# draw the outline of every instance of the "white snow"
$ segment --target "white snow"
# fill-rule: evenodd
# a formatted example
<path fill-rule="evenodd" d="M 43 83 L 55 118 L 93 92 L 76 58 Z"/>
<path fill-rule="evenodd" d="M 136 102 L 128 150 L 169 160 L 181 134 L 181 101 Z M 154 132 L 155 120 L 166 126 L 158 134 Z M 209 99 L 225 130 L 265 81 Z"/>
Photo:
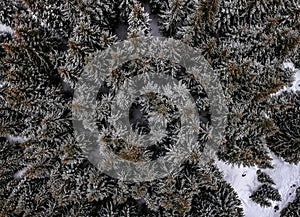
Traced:
<path fill-rule="evenodd" d="M 295 72 L 295 82 L 294 80 L 293 86 L 294 90 L 300 90 L 300 70 L 298 69 L 296 69 Z"/>
<path fill-rule="evenodd" d="M 286 87 L 286 86 L 284 87 L 280 90 L 274 94 L 270 94 L 272 95 L 270 96 L 279 95 L 284 91 L 286 90 L 287 91 L 293 91 L 300 90 L 300 69 L 295 68 L 294 64 L 291 62 L 285 62 L 284 64 L 283 62 L 283 67 L 286 68 L 290 69 L 295 73 L 294 76 L 294 81 L 291 87 Z"/>
<path fill-rule="evenodd" d="M 30 167 L 24 167 L 24 168 L 20 170 L 14 174 L 14 179 L 21 179 L 25 174 L 29 168 Z"/>
<path fill-rule="evenodd" d="M 292 87 L 286 88 L 289 90 L 293 91 L 300 90 L 300 70 L 296 68 L 295 67 L 293 63 L 291 62 L 286 62 L 284 63 L 283 64 L 284 68 L 288 68 L 295 72 L 294 79 L 294 81 Z"/>
<path fill-rule="evenodd" d="M 237 193 L 242 203 L 244 211 L 246 217 L 280 217 L 280 211 L 287 206 L 288 202 L 293 201 L 295 197 L 295 192 L 298 186 L 300 186 L 300 164 L 294 165 L 285 162 L 271 153 L 272 161 L 274 169 L 260 169 L 264 172 L 271 176 L 277 186 L 273 186 L 278 189 L 282 197 L 282 201 L 271 203 L 274 205 L 269 208 L 263 208 L 259 205 L 252 201 L 249 197 L 257 188 L 263 184 L 258 182 L 256 172 L 259 169 L 256 167 L 234 167 L 225 163 L 221 161 L 217 161 L 217 165 L 224 175 L 225 180 L 230 183 Z M 275 204 L 279 206 L 279 210 L 275 212 L 274 208 Z M 296 187 L 290 187 L 294 185 Z M 243 173 L 245 176 L 243 177 Z"/>
<path fill-rule="evenodd" d="M 28 141 L 28 139 L 20 136 L 18 136 L 7 135 L 5 136 L 7 140 L 11 143 L 22 143 Z"/>
<path fill-rule="evenodd" d="M 7 32 L 13 34 L 14 32 L 11 28 L 7 26 L 0 23 L 0 33 L 3 32 Z"/>
<path fill-rule="evenodd" d="M 146 12 L 149 13 L 150 17 L 150 21 L 151 35 L 153 36 L 160 37 L 162 36 L 159 30 L 158 22 L 159 16 L 156 14 L 151 13 L 150 7 L 148 3 L 144 2 L 143 7 L 144 7 Z"/>

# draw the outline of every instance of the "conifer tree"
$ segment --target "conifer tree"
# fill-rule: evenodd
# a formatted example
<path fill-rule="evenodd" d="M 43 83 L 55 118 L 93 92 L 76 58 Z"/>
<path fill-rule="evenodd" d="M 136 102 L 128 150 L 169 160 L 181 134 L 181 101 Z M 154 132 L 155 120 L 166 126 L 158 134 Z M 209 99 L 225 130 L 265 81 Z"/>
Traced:
<path fill-rule="evenodd" d="M 116 36 L 113 35 L 109 28 L 101 28 L 97 25 L 92 23 L 88 18 L 83 18 L 74 28 L 70 38 L 68 40 L 68 49 L 66 53 L 64 53 L 64 60 L 59 63 L 58 71 L 65 82 L 73 87 L 80 76 L 83 70 L 84 66 L 88 63 L 89 59 L 89 55 L 96 51 L 104 49 L 116 41 Z"/>
<path fill-rule="evenodd" d="M 283 217 L 290 217 L 299 216 L 300 214 L 300 187 L 298 187 L 296 191 L 296 195 L 295 199 L 291 202 L 280 212 L 280 216 Z"/>
<path fill-rule="evenodd" d="M 280 94 L 280 95 L 272 97 L 269 104 L 272 118 L 273 118 L 278 129 L 276 133 L 266 139 L 268 147 L 278 156 L 282 157 L 287 162 L 296 164 L 300 162 L 300 92 L 298 91 L 292 93 L 285 91 Z"/>
<path fill-rule="evenodd" d="M 257 176 L 258 174 L 257 179 L 257 180 L 262 183 L 266 183 L 268 184 L 275 185 L 274 181 L 273 180 L 269 175 L 265 173 L 260 170 L 257 170 Z"/>
<path fill-rule="evenodd" d="M 122 20 L 124 21 L 128 19 L 132 9 L 133 5 L 137 3 L 137 0 L 118 0 L 116 3 L 118 10 L 120 13 L 120 15 L 119 15 L 121 19 Z"/>
<path fill-rule="evenodd" d="M 9 0 L 4 0 L 0 2 L 0 9 L 1 7 L 0 14 L 0 23 L 4 24 L 13 28 L 16 27 L 18 20 L 19 13 L 20 14 L 21 14 L 27 11 L 25 6 L 24 6 L 20 0 L 13 1 Z"/>
<path fill-rule="evenodd" d="M 200 48 L 215 70 L 220 73 L 220 77 L 226 93 L 230 99 L 228 105 L 229 110 L 228 123 L 224 144 L 225 150 L 219 153 L 219 157 L 223 160 L 234 164 L 255 165 L 262 167 L 271 167 L 270 160 L 264 142 L 265 135 L 270 136 L 275 133 L 277 129 L 274 120 L 267 115 L 269 109 L 266 103 L 270 97 L 270 94 L 275 93 L 284 86 L 289 86 L 292 81 L 292 72 L 282 67 L 283 61 L 298 55 L 299 43 L 299 31 L 293 27 L 299 25 L 299 19 L 294 17 L 294 12 L 297 8 L 296 2 L 268 1 L 224 1 L 203 1 L 194 4 L 192 10 L 189 8 L 183 9 L 188 16 L 185 20 L 176 22 L 177 28 L 176 37 L 193 46 Z M 289 21 L 281 17 L 289 16 L 295 18 Z M 278 15 L 274 17 L 274 10 Z"/>
<path fill-rule="evenodd" d="M 73 88 L 94 53 L 102 50 L 118 41 L 114 33 L 118 18 L 129 25 L 128 37 L 143 36 L 150 36 L 149 15 L 137 0 L 124 0 L 114 1 L 106 0 L 20 1 L 5 0 L 0 2 L 0 22 L 13 28 L 14 35 L 0 34 L 0 69 L 0 164 L 0 216 L 107 216 L 243 216 L 241 204 L 233 188 L 224 181 L 221 174 L 213 164 L 201 165 L 197 155 L 183 163 L 178 171 L 160 180 L 140 183 L 129 183 L 114 179 L 98 171 L 85 157 L 80 148 L 88 138 L 75 134 L 72 125 L 72 106 Z M 229 163 L 248 166 L 271 167 L 265 140 L 272 151 L 289 162 L 297 163 L 299 159 L 298 141 L 299 117 L 298 93 L 284 93 L 276 98 L 269 96 L 292 82 L 291 76 L 293 72 L 282 67 L 283 62 L 290 58 L 299 67 L 299 12 L 297 1 L 285 1 L 207 0 L 203 1 L 171 0 L 160 1 L 150 0 L 151 10 L 157 12 L 161 18 L 159 24 L 163 35 L 176 38 L 200 50 L 218 74 L 228 102 L 229 113 L 223 149 L 219 154 L 219 158 Z M 142 70 L 157 68 L 164 72 L 184 71 L 181 66 L 162 60 L 158 68 L 151 60 L 129 61 L 116 70 L 116 76 L 141 73 Z M 250 198 L 264 206 L 271 205 L 266 199 L 281 200 L 277 190 L 265 183 Z M 154 158 L 164 154 L 167 144 L 162 143 L 162 148 L 148 150 Z M 25 141 L 14 143 L 8 141 L 8 136 L 21 136 Z M 298 210 L 294 202 L 282 213 L 291 213 Z M 267 176 L 260 174 L 258 178 L 262 181 L 272 183 Z M 204 94 L 201 87 L 193 91 L 200 95 Z M 127 153 L 119 152 L 124 157 L 133 157 Z M 292 142 L 285 148 L 281 145 Z M 189 78 L 184 78 L 185 83 L 189 82 Z"/>
<path fill-rule="evenodd" d="M 259 204 L 260 206 L 265 207 L 269 207 L 272 205 L 270 201 L 268 200 L 277 201 L 281 201 L 281 196 L 278 191 L 277 189 L 268 184 L 264 184 L 258 188 L 250 197 L 253 201 Z"/>
<path fill-rule="evenodd" d="M 167 6 L 168 2 L 167 0 L 149 0 L 149 2 L 150 8 L 152 13 L 156 14 L 165 10 Z"/>
<path fill-rule="evenodd" d="M 144 8 L 143 8 L 141 3 L 136 2 L 132 7 L 131 11 L 129 15 L 128 22 L 128 38 L 133 38 L 143 36 L 150 36 L 151 31 L 150 27 L 150 23 L 149 14 L 144 12 Z"/>
<path fill-rule="evenodd" d="M 160 15 L 161 29 L 163 33 L 164 34 L 168 36 L 174 36 L 175 34 L 178 30 L 179 26 L 183 25 L 184 20 L 187 18 L 188 14 L 193 7 L 194 3 L 194 1 L 181 0 L 177 0 L 171 1 L 173 0 L 168 0 L 166 5 L 166 9 L 164 9 L 158 14 Z"/>

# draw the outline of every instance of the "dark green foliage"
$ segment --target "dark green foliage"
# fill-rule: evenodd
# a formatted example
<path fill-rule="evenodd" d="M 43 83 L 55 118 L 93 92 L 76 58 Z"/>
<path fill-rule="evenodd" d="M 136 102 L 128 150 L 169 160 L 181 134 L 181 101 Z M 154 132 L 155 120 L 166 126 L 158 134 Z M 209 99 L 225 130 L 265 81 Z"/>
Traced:
<path fill-rule="evenodd" d="M 257 176 L 258 174 L 257 179 L 257 180 L 262 183 L 266 183 L 268 184 L 275 185 L 274 181 L 272 179 L 269 175 L 265 173 L 260 170 L 257 170 Z"/>
<path fill-rule="evenodd" d="M 11 40 L 11 34 L 6 32 L 4 33 L 5 32 L 0 32 L 0 58 L 4 57 L 5 53 L 4 49 L 2 48 L 2 44 L 3 44 L 9 41 L 10 38 Z M 3 67 L 5 66 L 1 64 L 0 68 L 1 67 Z M 1 71 L 4 69 L 0 69 Z"/>
<path fill-rule="evenodd" d="M 281 217 L 295 217 L 300 216 L 300 187 L 298 187 L 296 191 L 296 196 L 294 200 L 295 201 L 290 202 L 281 212 L 280 211 Z"/>
<path fill-rule="evenodd" d="M 292 72 L 282 67 L 282 62 L 289 58 L 298 61 L 295 56 L 299 55 L 299 29 L 295 28 L 300 23 L 296 12 L 298 7 L 296 1 L 254 1 L 238 0 L 234 1 L 220 0 L 207 0 L 205 1 L 168 1 L 165 9 L 159 13 L 161 18 L 161 29 L 163 34 L 177 38 L 192 46 L 199 48 L 215 70 L 219 72 L 225 93 L 228 97 L 228 106 L 229 110 L 228 125 L 224 142 L 224 151 L 220 152 L 219 157 L 223 160 L 235 164 L 241 164 L 247 166 L 257 165 L 264 168 L 271 167 L 270 158 L 265 147 L 264 137 L 275 133 L 277 129 L 273 119 L 268 117 L 268 109 L 266 102 L 272 93 L 275 93 L 285 85 L 290 85 L 292 81 Z M 292 17 L 291 21 L 285 17 Z"/>
<path fill-rule="evenodd" d="M 85 141 L 73 133 L 71 108 L 76 107 L 72 102 L 74 87 L 84 68 L 95 52 L 103 50 L 119 40 L 114 34 L 117 22 L 127 23 L 129 37 L 151 34 L 149 15 L 141 4 L 134 0 L 66 0 L 62 1 L 46 0 L 5 0 L 0 2 L 0 22 L 12 27 L 15 34 L 11 35 L 0 33 L 0 83 L 0 216 L 7 216 L 243 216 L 241 204 L 233 188 L 223 180 L 221 173 L 211 163 L 201 167 L 197 161 L 198 156 L 193 160 L 185 162 L 179 170 L 165 178 L 151 182 L 137 183 L 127 183 L 116 180 L 100 172 L 83 156 L 79 145 Z M 269 148 L 288 162 L 299 162 L 299 94 L 291 95 L 287 93 L 271 99 L 271 103 L 267 103 L 272 93 L 291 83 L 292 72 L 281 67 L 284 60 L 292 59 L 299 67 L 299 15 L 296 1 L 287 1 L 207 0 L 203 1 L 175 0 L 150 0 L 151 11 L 157 12 L 160 18 L 159 25 L 163 35 L 176 38 L 200 50 L 219 75 L 229 107 L 228 124 L 222 150 L 218 155 L 222 160 L 234 164 L 250 166 L 271 167 L 267 149 L 264 144 L 266 135 Z M 252 195 L 252 199 L 263 206 L 269 206 L 270 202 L 265 199 L 280 200 L 280 196 L 276 190 L 269 185 L 263 185 Z M 8 136 L 21 136 L 25 140 L 19 143 L 12 143 L 7 140 Z M 284 212 L 299 212 L 297 199 Z M 174 70 L 167 61 L 162 62 L 161 70 Z M 273 183 L 267 176 L 260 173 L 258 179 L 263 182 Z M 132 65 L 128 64 L 127 70 L 132 70 Z M 140 61 L 148 67 L 149 62 Z M 120 74 L 126 72 L 123 67 Z"/>
<path fill-rule="evenodd" d="M 149 0 L 150 8 L 152 13 L 156 14 L 165 10 L 168 4 L 168 0 Z"/>
<path fill-rule="evenodd" d="M 0 168 L 1 166 L 0 175 L 0 208 L 2 208 L 6 203 L 11 193 L 17 187 L 19 180 L 14 179 L 14 173 L 15 173 L 23 168 L 24 166 L 19 164 L 22 160 L 23 156 L 23 150 L 19 145 L 18 143 L 11 143 L 4 137 L 0 137 Z"/>
<path fill-rule="evenodd" d="M 270 100 L 271 115 L 275 123 L 278 128 L 277 133 L 267 138 L 267 144 L 271 151 L 272 151 L 278 156 L 282 157 L 287 162 L 296 164 L 300 162 L 300 90 L 294 93 L 290 93 L 285 91 L 278 96 L 273 96 Z"/>
<path fill-rule="evenodd" d="M 63 81 L 72 86 L 73 87 L 80 76 L 84 67 L 88 62 L 89 55 L 96 51 L 104 49 L 116 41 L 116 37 L 111 33 L 109 29 L 101 28 L 96 24 L 92 25 L 90 20 L 83 18 L 74 28 L 70 38 L 68 40 L 68 45 L 67 52 L 65 52 L 62 60 L 57 63 L 59 75 L 62 77 Z"/>
<path fill-rule="evenodd" d="M 186 162 L 182 167 L 178 174 L 174 176 L 173 175 L 158 181 L 154 181 L 150 186 L 151 191 L 145 196 L 147 206 L 164 216 L 239 216 L 243 216 L 243 212 L 241 206 L 241 202 L 238 200 L 237 195 L 230 186 L 230 185 L 220 179 L 221 177 L 221 173 L 214 166 L 208 165 L 204 168 L 198 167 L 200 166 L 192 162 Z"/>
<path fill-rule="evenodd" d="M 4 138 L 1 153 L 1 165 L 11 164 L 1 171 L 1 216 L 103 216 L 107 215 L 124 216 L 190 215 L 191 207 L 197 206 L 201 202 L 193 198 L 197 195 L 207 193 L 211 190 L 210 196 L 214 198 L 225 197 L 218 207 L 212 208 L 214 213 L 218 213 L 219 207 L 228 206 L 228 212 L 236 213 L 240 208 L 240 202 L 230 186 L 223 181 L 219 172 L 211 166 L 204 169 L 196 164 L 192 167 L 187 163 L 178 174 L 173 174 L 169 177 L 152 183 L 144 183 L 138 184 L 121 182 L 101 173 L 83 156 L 78 143 L 82 142 L 73 133 L 70 108 L 77 105 L 72 104 L 72 89 L 93 52 L 102 50 L 116 41 L 116 37 L 112 36 L 111 21 L 117 12 L 112 10 L 110 6 L 111 2 L 97 2 L 93 3 L 86 1 L 68 1 L 64 4 L 59 2 L 45 1 L 26 1 L 25 6 L 35 13 L 38 19 L 34 18 L 28 11 L 22 15 L 18 15 L 18 25 L 14 29 L 16 34 L 11 37 L 1 39 L 3 50 L 1 77 L 5 83 L 1 88 L 1 136 L 9 135 L 20 136 L 27 139 L 18 144 L 10 144 Z M 143 23 L 149 27 L 149 21 L 140 4 L 136 4 L 140 11 L 136 14 L 134 8 L 132 15 L 139 19 L 129 18 L 132 31 L 137 31 Z M 196 210 L 207 208 L 205 202 Z M 149 34 L 150 30 L 146 30 L 145 34 Z"/>
<path fill-rule="evenodd" d="M 118 10 L 120 18 L 122 21 L 127 20 L 129 17 L 129 15 L 134 4 L 137 3 L 137 0 L 117 0 L 116 2 L 116 6 Z"/>
<path fill-rule="evenodd" d="M 182 26 L 191 11 L 195 5 L 196 5 L 194 1 L 184 0 L 168 0 L 164 9 L 163 7 L 160 12 L 159 11 L 161 28 L 163 34 L 167 36 L 174 36 L 180 26 Z"/>
<path fill-rule="evenodd" d="M 231 216 L 235 216 L 239 217 L 244 216 L 242 208 L 240 206 L 241 204 L 237 197 L 237 195 L 231 188 L 228 184 L 224 182 L 218 186 L 218 190 L 209 192 L 205 189 L 198 194 L 193 200 L 195 202 L 200 204 L 196 206 L 192 206 L 191 216 L 207 217 L 205 216 L 226 216 L 230 217 Z"/>
<path fill-rule="evenodd" d="M 23 5 L 21 0 L 17 0 L 13 1 L 9 0 L 2 0 L 0 3 L 0 23 L 12 27 L 16 27 L 18 22 L 18 16 L 26 11 L 26 7 Z"/>
<path fill-rule="evenodd" d="M 271 202 L 268 200 L 277 201 L 281 201 L 281 196 L 278 191 L 277 189 L 268 184 L 263 184 L 265 185 L 260 186 L 250 197 L 253 201 L 259 204 L 260 206 L 265 207 L 269 207 L 271 206 Z"/>

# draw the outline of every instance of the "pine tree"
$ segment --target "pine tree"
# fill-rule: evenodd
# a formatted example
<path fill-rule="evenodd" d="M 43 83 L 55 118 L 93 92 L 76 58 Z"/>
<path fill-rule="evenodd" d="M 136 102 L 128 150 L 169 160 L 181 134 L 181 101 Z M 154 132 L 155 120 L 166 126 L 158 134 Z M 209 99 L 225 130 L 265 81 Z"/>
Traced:
<path fill-rule="evenodd" d="M 152 13 L 156 14 L 160 12 L 160 11 L 164 11 L 166 9 L 168 2 L 167 0 L 149 0 L 149 2 L 150 8 Z"/>
<path fill-rule="evenodd" d="M 187 13 L 189 14 L 185 20 L 183 25 L 179 27 L 178 31 L 176 33 L 177 37 L 181 39 L 185 42 L 192 46 L 198 46 L 207 40 L 213 39 L 210 34 L 214 34 L 215 22 L 214 22 L 216 14 L 218 13 L 219 7 L 219 0 L 206 0 L 204 1 L 195 2 L 195 5 L 190 12 L 188 10 Z"/>
<path fill-rule="evenodd" d="M 273 118 L 278 129 L 276 133 L 266 139 L 268 147 L 278 156 L 282 157 L 287 162 L 296 164 L 300 162 L 300 115 L 300 93 L 299 91 L 292 93 L 285 91 L 280 94 L 280 95 L 272 97 L 269 104 L 272 118 Z"/>
<path fill-rule="evenodd" d="M 118 0 L 116 3 L 116 4 L 118 8 L 119 13 L 120 11 L 120 15 L 119 15 L 122 21 L 124 21 L 128 19 L 132 8 L 135 3 L 136 5 L 137 1 L 138 0 Z"/>
<path fill-rule="evenodd" d="M 11 0 L 4 0 L 0 2 L 0 9 L 1 7 L 0 14 L 0 23 L 1 23 L 8 26 L 13 28 L 17 26 L 18 18 L 19 14 L 26 13 L 27 10 L 20 0 L 13 1 Z"/>
<path fill-rule="evenodd" d="M 253 201 L 263 207 L 269 207 L 272 205 L 270 201 L 268 200 L 277 201 L 281 201 L 281 196 L 278 191 L 277 189 L 268 184 L 264 184 L 258 188 L 250 197 Z"/>
<path fill-rule="evenodd" d="M 168 36 L 174 36 L 175 34 L 178 30 L 179 26 L 183 25 L 184 21 L 187 17 L 190 9 L 191 10 L 192 10 L 194 2 L 194 1 L 181 0 L 177 0 L 173 1 L 172 0 L 168 0 L 166 7 L 166 9 L 164 9 L 159 13 L 160 17 L 161 29 L 164 34 Z"/>
<path fill-rule="evenodd" d="M 291 202 L 280 212 L 280 216 L 283 217 L 290 217 L 299 216 L 300 214 L 300 187 L 298 187 L 296 191 L 296 195 L 295 199 Z"/>
<path fill-rule="evenodd" d="M 163 33 L 168 36 L 174 36 L 190 45 L 201 49 L 204 56 L 219 74 L 226 94 L 230 99 L 228 104 L 229 112 L 229 123 L 224 144 L 224 150 L 218 154 L 221 159 L 234 164 L 255 165 L 262 167 L 271 167 L 270 160 L 264 142 L 265 135 L 271 136 L 277 129 L 273 119 L 267 117 L 268 109 L 266 104 L 271 94 L 276 92 L 283 87 L 291 84 L 292 72 L 281 67 L 284 60 L 297 58 L 299 47 L 299 31 L 293 27 L 299 25 L 299 19 L 294 15 L 298 5 L 293 1 L 289 2 L 275 1 L 247 1 L 243 0 L 231 1 L 211 1 L 195 2 L 191 5 L 182 6 L 185 1 L 176 1 L 167 5 L 167 9 L 162 13 L 160 13 Z M 290 21 L 282 17 L 291 17 Z M 275 10 L 277 15 L 273 16 Z"/>
<path fill-rule="evenodd" d="M 0 137 L 0 143 L 1 147 L 0 152 L 0 160 L 1 158 L 0 164 L 1 168 L 2 168 L 0 172 L 0 198 L 1 196 L 0 203 L 0 207 L 4 206 L 11 192 L 16 188 L 18 184 L 18 180 L 14 178 L 15 174 L 13 174 L 17 171 L 19 171 L 22 169 L 22 165 L 18 163 L 21 162 L 23 157 L 22 150 L 18 143 L 13 143 L 15 144 L 10 143 L 5 137 Z"/>
<path fill-rule="evenodd" d="M 108 28 L 101 28 L 97 25 L 92 23 L 88 18 L 83 18 L 74 28 L 70 38 L 68 40 L 68 48 L 67 53 L 64 53 L 64 61 L 58 62 L 58 71 L 64 82 L 68 84 L 72 87 L 74 87 L 75 83 L 78 79 L 83 71 L 84 67 L 89 61 L 89 55 L 96 51 L 104 49 L 115 42 L 116 38 Z"/>
<path fill-rule="evenodd" d="M 257 175 L 257 180 L 262 183 L 266 183 L 268 184 L 275 185 L 274 181 L 273 180 L 269 175 L 265 173 L 260 170 L 256 170 L 258 171 L 256 172 L 258 176 Z"/>
<path fill-rule="evenodd" d="M 95 53 L 112 45 L 119 39 L 114 35 L 116 23 L 120 19 L 129 25 L 129 37 L 150 35 L 149 16 L 139 2 L 132 0 L 111 1 L 107 0 L 23 1 L 4 0 L 0 2 L 0 22 L 13 28 L 14 35 L 0 35 L 1 50 L 0 79 L 0 164 L 0 216 L 107 216 L 243 216 L 241 205 L 233 188 L 224 181 L 219 171 L 212 164 L 200 165 L 199 160 L 201 150 L 197 150 L 178 170 L 163 179 L 150 182 L 134 183 L 117 180 L 98 171 L 84 156 L 81 149 L 89 138 L 75 133 L 72 126 L 73 90 L 84 69 Z M 298 143 L 298 97 L 290 93 L 274 98 L 269 96 L 292 82 L 291 71 L 280 67 L 289 58 L 299 67 L 299 20 L 298 5 L 296 1 L 284 1 L 208 0 L 204 1 L 170 0 L 161 1 L 151 0 L 150 7 L 160 15 L 159 25 L 164 35 L 176 38 L 200 50 L 218 74 L 227 99 L 229 111 L 225 139 L 218 157 L 229 163 L 250 166 L 271 167 L 265 137 L 270 149 L 290 162 L 297 162 L 299 158 Z M 187 76 L 182 66 L 164 60 L 150 59 L 127 62 L 112 72 L 113 80 L 119 82 L 145 71 L 157 69 L 167 74 L 178 73 L 184 84 L 190 87 L 195 97 L 205 95 L 204 90 Z M 179 123 L 174 120 L 169 126 L 170 140 L 162 142 L 160 146 L 143 150 L 151 160 L 177 149 L 174 145 Z M 265 206 L 271 205 L 266 199 L 281 200 L 277 190 L 265 183 L 252 195 L 252 199 Z M 117 155 L 129 159 L 139 159 L 136 150 L 118 150 L 124 143 L 115 139 L 117 144 L 111 145 Z M 24 138 L 23 142 L 12 143 L 7 140 L 8 136 L 20 136 Z M 109 97 L 106 90 L 117 88 L 113 85 L 99 94 L 99 100 Z M 204 144 L 207 138 L 206 125 L 199 140 Z M 208 114 L 208 105 L 199 99 L 197 103 Z M 151 103 L 161 107 L 165 105 L 154 97 Z M 294 204 L 288 207 L 286 213 L 299 210 Z M 170 113 L 176 114 L 176 107 L 164 106 Z M 268 177 L 260 174 L 258 178 L 271 183 Z M 282 144 L 292 140 L 291 146 L 283 149 Z M 107 127 L 98 120 L 99 130 Z"/>
<path fill-rule="evenodd" d="M 150 23 L 149 14 L 144 12 L 144 8 L 142 7 L 141 3 L 136 2 L 132 7 L 132 9 L 129 15 L 128 22 L 128 38 L 133 38 L 143 36 L 150 36 L 151 31 L 150 27 Z"/>
<path fill-rule="evenodd" d="M 0 44 L 1 42 L 0 46 L 1 44 L 0 49 L 0 58 L 4 57 L 5 53 L 4 49 L 2 48 L 2 44 L 7 43 L 11 38 L 11 34 L 7 32 L 0 32 Z M 3 63 L 1 66 L 2 67 L 4 67 Z M 2 68 L 1 71 L 3 70 Z"/>

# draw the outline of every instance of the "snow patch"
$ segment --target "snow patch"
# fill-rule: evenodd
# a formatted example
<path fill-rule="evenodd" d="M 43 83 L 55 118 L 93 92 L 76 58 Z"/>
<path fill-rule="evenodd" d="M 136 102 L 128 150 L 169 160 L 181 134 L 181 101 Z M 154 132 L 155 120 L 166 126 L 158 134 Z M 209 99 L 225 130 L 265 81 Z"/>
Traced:
<path fill-rule="evenodd" d="M 160 37 L 162 36 L 159 30 L 158 22 L 159 16 L 156 14 L 151 13 L 151 11 L 150 6 L 148 2 L 145 2 L 144 1 L 143 6 L 145 9 L 145 10 L 149 15 L 150 21 L 151 35 L 153 36 Z"/>
<path fill-rule="evenodd" d="M 15 178 L 13 179 L 20 179 L 24 176 L 27 171 L 28 171 L 29 167 L 24 167 L 24 168 L 15 173 L 13 177 Z"/>
<path fill-rule="evenodd" d="M 13 29 L 11 27 L 4 25 L 0 23 L 0 34 L 2 32 L 6 32 L 12 34 L 14 33 Z"/>
<path fill-rule="evenodd" d="M 258 182 L 256 172 L 260 168 L 256 167 L 242 167 L 244 166 L 237 167 L 230 165 L 226 164 L 222 161 L 217 161 L 217 165 L 222 172 L 223 170 L 224 179 L 229 183 L 230 183 L 237 193 L 242 203 L 244 211 L 246 217 L 280 217 L 280 211 L 287 206 L 287 204 L 295 199 L 295 193 L 298 186 L 300 186 L 300 164 L 296 165 L 285 162 L 280 158 L 271 153 L 272 161 L 274 169 L 260 169 L 264 172 L 271 176 L 276 184 L 275 188 L 278 190 L 282 197 L 282 201 L 274 201 L 272 206 L 268 208 L 263 208 L 259 205 L 251 200 L 249 197 L 252 193 L 258 189 L 258 187 L 262 185 L 262 183 Z M 279 208 L 278 212 L 273 208 L 276 204 Z"/>
<path fill-rule="evenodd" d="M 28 141 L 28 139 L 24 137 L 19 136 L 7 135 L 4 137 L 11 143 L 22 143 Z"/>
<path fill-rule="evenodd" d="M 291 62 L 284 62 L 283 65 L 283 67 L 287 69 L 288 68 L 292 70 L 293 72 L 295 69 L 295 67 L 293 63 Z"/>
<path fill-rule="evenodd" d="M 295 68 L 295 65 L 291 62 L 286 62 L 282 64 L 285 69 L 289 69 L 291 70 L 295 73 L 294 76 L 294 82 L 293 82 L 291 87 L 287 87 L 285 86 L 280 90 L 274 94 L 271 94 L 271 96 L 279 95 L 284 91 L 294 91 L 300 90 L 300 69 Z"/>

